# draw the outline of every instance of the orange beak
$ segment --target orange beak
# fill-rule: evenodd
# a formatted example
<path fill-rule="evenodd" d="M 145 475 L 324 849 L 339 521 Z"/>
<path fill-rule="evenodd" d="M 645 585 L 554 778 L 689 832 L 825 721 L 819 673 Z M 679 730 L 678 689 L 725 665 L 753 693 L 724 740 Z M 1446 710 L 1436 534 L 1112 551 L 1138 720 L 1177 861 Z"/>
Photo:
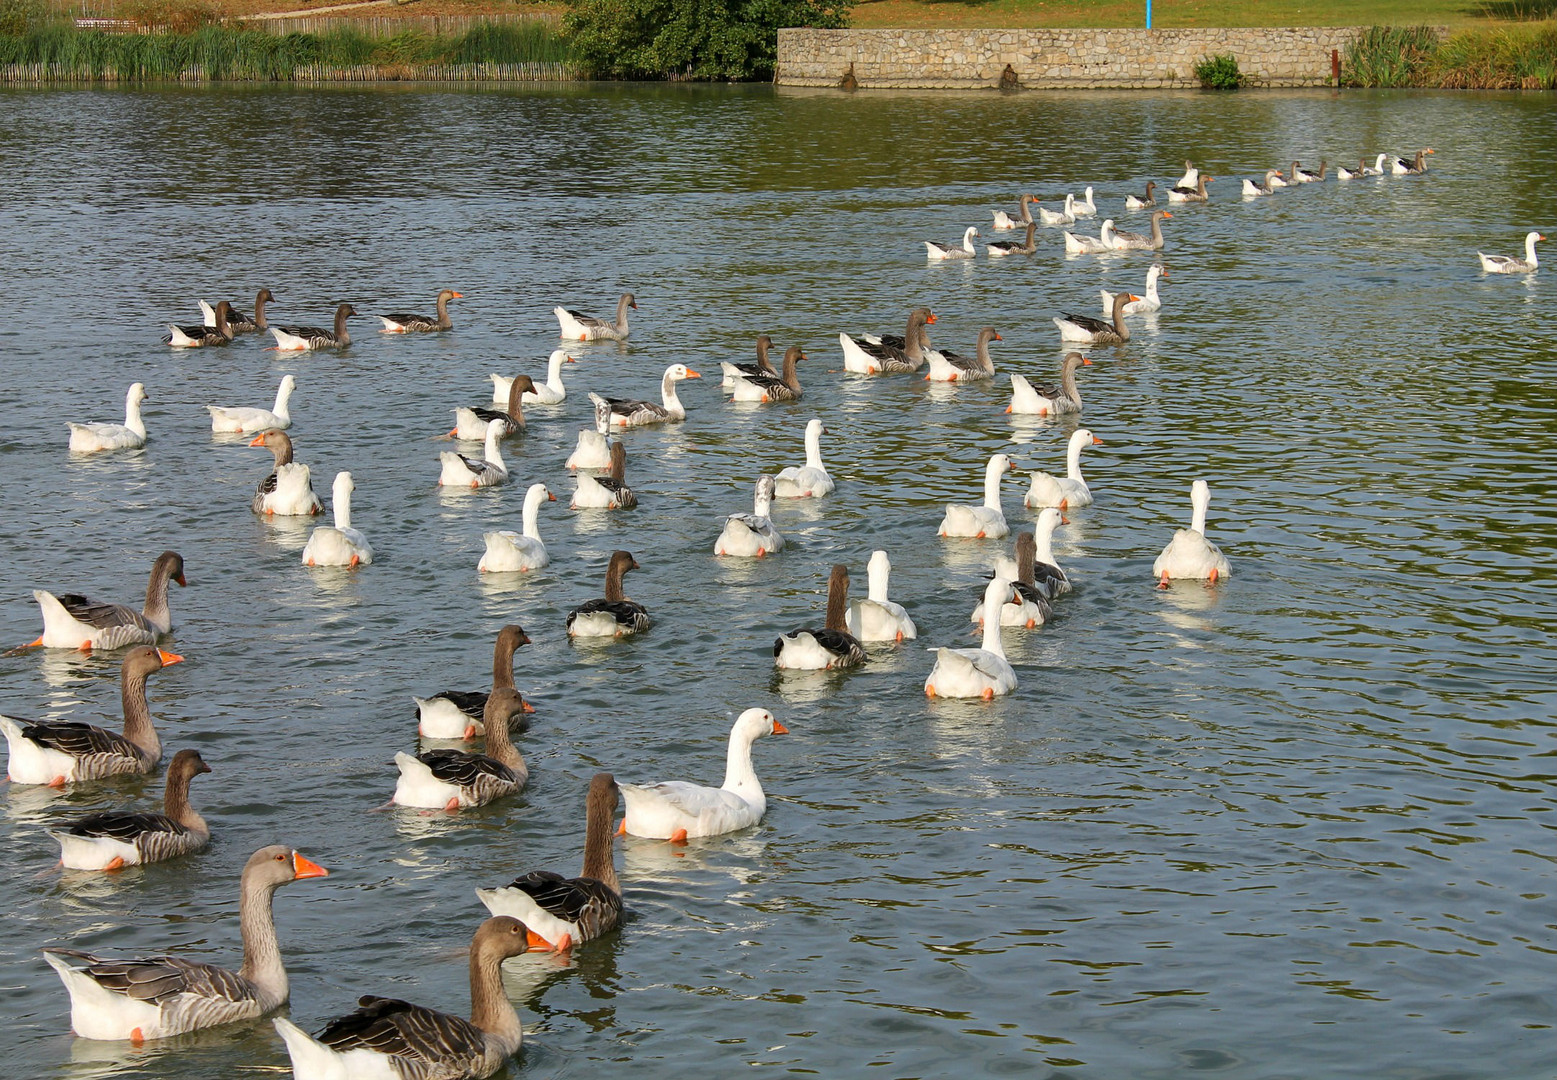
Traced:
<path fill-rule="evenodd" d="M 187 587 L 187 579 L 183 573 L 180 573 L 174 576 L 173 580 L 182 587 Z"/>
<path fill-rule="evenodd" d="M 297 879 L 324 877 L 329 875 L 329 871 L 320 865 L 311 861 L 294 850 L 292 855 L 295 877 Z"/>
<path fill-rule="evenodd" d="M 180 655 L 171 653 L 158 649 L 158 656 L 164 666 L 168 666 L 182 662 L 185 658 Z"/>
<path fill-rule="evenodd" d="M 1132 302 L 1139 301 L 1142 299 L 1140 296 L 1133 294 L 1129 294 L 1129 297 Z"/>
<path fill-rule="evenodd" d="M 1173 213 L 1164 211 L 1163 214 L 1164 219 L 1168 219 L 1173 217 Z"/>
<path fill-rule="evenodd" d="M 934 324 L 937 320 L 936 316 L 932 313 L 927 317 L 926 322 L 928 324 Z"/>
<path fill-rule="evenodd" d="M 248 445 L 251 447 L 258 447 L 264 444 L 265 433 L 262 433 L 251 441 Z"/>
<path fill-rule="evenodd" d="M 998 340 L 1003 341 L 1003 337 L 997 332 L 994 336 L 994 340 Z"/>
<path fill-rule="evenodd" d="M 533 714 L 535 710 L 534 706 L 528 701 L 522 701 L 522 711 L 527 714 Z"/>
<path fill-rule="evenodd" d="M 463 298 L 463 294 L 455 290 L 452 294 L 452 298 Z"/>
<path fill-rule="evenodd" d="M 775 720 L 773 726 L 773 730 L 775 734 L 785 734 L 789 733 L 789 729 L 779 721 Z"/>
<path fill-rule="evenodd" d="M 1065 517 L 1062 513 L 1061 520 L 1060 518 L 1061 524 L 1067 525 L 1071 523 L 1069 518 Z"/>
<path fill-rule="evenodd" d="M 1084 357 L 1083 360 L 1083 366 L 1092 366 L 1093 362 L 1090 358 Z"/>
<path fill-rule="evenodd" d="M 686 378 L 700 378 L 702 377 L 700 373 L 694 370 L 688 369 Z"/>
<path fill-rule="evenodd" d="M 1093 438 L 1093 445 L 1102 445 L 1104 441 L 1094 435 Z"/>
<path fill-rule="evenodd" d="M 572 363 L 578 362 L 576 358 L 570 355 L 565 356 L 565 362 Z"/>
<path fill-rule="evenodd" d="M 557 501 L 555 494 L 548 492 L 548 501 Z"/>
<path fill-rule="evenodd" d="M 1205 178 L 1206 182 L 1213 182 L 1217 179 L 1215 177 L 1207 176 Z"/>

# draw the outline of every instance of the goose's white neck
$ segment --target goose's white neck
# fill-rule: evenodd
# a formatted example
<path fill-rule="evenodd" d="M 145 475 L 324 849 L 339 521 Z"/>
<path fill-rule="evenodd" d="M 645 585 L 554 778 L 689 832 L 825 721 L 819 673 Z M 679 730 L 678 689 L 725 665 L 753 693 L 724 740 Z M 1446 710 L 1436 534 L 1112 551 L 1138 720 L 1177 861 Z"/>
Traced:
<path fill-rule="evenodd" d="M 288 401 L 294 390 L 294 384 L 284 380 L 279 386 L 273 409 L 274 414 L 283 421 L 289 421 Z"/>
<path fill-rule="evenodd" d="M 1093 200 L 1094 187 L 1089 186 L 1085 189 L 1082 204 L 1089 207 L 1095 207 Z"/>
<path fill-rule="evenodd" d="M 335 527 L 340 530 L 350 529 L 351 525 L 351 495 L 353 486 L 348 479 L 345 483 L 338 478 L 333 487 L 332 505 Z"/>
<path fill-rule="evenodd" d="M 662 402 L 665 408 L 673 412 L 683 411 L 677 392 L 677 380 L 671 372 L 667 372 L 662 379 Z"/>
<path fill-rule="evenodd" d="M 754 500 L 754 516 L 764 518 L 768 516 L 771 508 L 771 499 L 766 491 L 760 490 L 756 493 Z"/>
<path fill-rule="evenodd" d="M 1382 153 L 1377 156 L 1376 161 L 1375 168 L 1382 171 L 1389 155 Z"/>
<path fill-rule="evenodd" d="M 1537 256 L 1535 246 L 1540 234 L 1534 232 L 1527 234 L 1525 246 L 1526 257 L 1526 261 L 1532 268 L 1539 265 Z"/>
<path fill-rule="evenodd" d="M 986 467 L 984 506 L 990 509 L 998 511 L 1002 510 L 1000 490 L 1000 486 L 1006 463 L 1002 455 L 996 455 L 990 459 Z"/>
<path fill-rule="evenodd" d="M 1069 215 L 1074 216 L 1073 212 L 1075 208 L 1076 201 L 1073 194 L 1067 192 L 1064 205 L 1064 212 Z"/>
<path fill-rule="evenodd" d="M 1054 530 L 1059 520 L 1059 514 L 1053 515 L 1041 514 L 1035 530 L 1035 562 L 1054 566 L 1058 566 L 1052 547 L 1052 539 Z"/>
<path fill-rule="evenodd" d="M 126 400 L 126 415 L 125 426 L 138 435 L 144 438 L 146 433 L 141 411 L 141 400 L 132 389 Z"/>
<path fill-rule="evenodd" d="M 805 436 L 806 461 L 807 467 L 825 470 L 820 452 L 820 441 L 822 430 L 820 425 L 808 425 Z"/>
<path fill-rule="evenodd" d="M 1205 536 L 1206 522 L 1210 500 L 1209 487 L 1202 482 L 1197 482 L 1194 486 L 1192 492 L 1192 518 L 1191 529 Z"/>
<path fill-rule="evenodd" d="M 1072 480 L 1079 481 L 1083 480 L 1080 465 L 1082 449 L 1090 439 L 1086 431 L 1076 431 L 1071 437 L 1068 448 L 1067 461 L 1067 477 Z"/>
<path fill-rule="evenodd" d="M 488 426 L 485 442 L 484 459 L 488 462 L 506 471 L 506 466 L 501 451 L 501 424 L 494 422 Z"/>
<path fill-rule="evenodd" d="M 998 575 L 987 586 L 984 598 L 984 610 L 985 614 L 982 643 L 982 649 L 1001 657 L 1005 656 L 1001 641 L 1001 621 L 1000 612 L 1010 593 L 1011 583 Z"/>
<path fill-rule="evenodd" d="M 554 351 L 549 360 L 548 373 L 546 384 L 548 388 L 554 391 L 562 390 L 561 374 L 562 366 L 566 359 L 566 354 L 559 351 Z"/>
<path fill-rule="evenodd" d="M 1146 287 L 1146 299 L 1154 304 L 1160 302 L 1158 290 L 1158 282 L 1161 272 L 1161 267 L 1154 265 L 1148 271 Z"/>
<path fill-rule="evenodd" d="M 962 244 L 963 250 L 970 253 L 976 254 L 977 249 L 975 247 L 972 240 L 977 231 L 976 227 L 969 227 L 965 232 Z"/>
<path fill-rule="evenodd" d="M 1106 219 L 1103 223 L 1100 232 L 1100 240 L 1106 246 L 1111 246 L 1113 242 L 1115 229 L 1115 222 L 1111 219 Z"/>
<path fill-rule="evenodd" d="M 888 591 L 890 568 L 890 563 L 885 559 L 878 559 L 873 557 L 868 564 L 867 570 L 868 580 L 868 598 L 872 601 L 879 603 L 888 603 Z"/>
<path fill-rule="evenodd" d="M 546 495 L 544 488 L 540 485 L 535 485 L 527 492 L 523 508 L 523 519 L 522 532 L 525 537 L 533 539 L 539 539 L 538 530 L 538 521 L 540 506 Z"/>
<path fill-rule="evenodd" d="M 751 748 L 756 735 L 755 730 L 744 724 L 739 724 L 731 731 L 727 752 L 727 768 L 722 788 L 739 795 L 750 802 L 764 799 L 764 794 L 752 764 Z"/>

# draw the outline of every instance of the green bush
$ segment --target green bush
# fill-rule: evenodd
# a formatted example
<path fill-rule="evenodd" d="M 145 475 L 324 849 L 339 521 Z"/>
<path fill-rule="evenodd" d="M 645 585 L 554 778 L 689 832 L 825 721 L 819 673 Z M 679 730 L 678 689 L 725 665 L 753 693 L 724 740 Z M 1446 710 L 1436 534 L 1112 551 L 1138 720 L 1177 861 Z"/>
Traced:
<path fill-rule="evenodd" d="M 1223 90 L 1237 89 L 1243 85 L 1244 78 L 1239 69 L 1236 57 L 1231 54 L 1219 54 L 1206 57 L 1195 65 L 1194 73 L 1203 88 Z"/>
<path fill-rule="evenodd" d="M 1427 85 L 1427 68 L 1440 45 L 1437 33 L 1429 26 L 1404 27 L 1372 26 L 1347 46 L 1343 82 L 1347 86 L 1384 87 L 1406 87 Z"/>
<path fill-rule="evenodd" d="M 1422 87 L 1484 89 L 1557 89 L 1557 22 L 1540 24 L 1464 30 L 1442 41 L 1431 27 L 1371 27 L 1348 47 L 1343 82 L 1350 87 Z"/>
<path fill-rule="evenodd" d="M 576 56 L 593 76 L 622 78 L 688 78 L 702 80 L 771 80 L 776 63 L 777 33 L 779 28 L 800 26 L 841 28 L 855 0 L 570 0 L 563 27 Z"/>
<path fill-rule="evenodd" d="M 46 0 L 0 0 L 0 36 L 20 36 L 42 27 L 50 21 L 51 13 Z"/>

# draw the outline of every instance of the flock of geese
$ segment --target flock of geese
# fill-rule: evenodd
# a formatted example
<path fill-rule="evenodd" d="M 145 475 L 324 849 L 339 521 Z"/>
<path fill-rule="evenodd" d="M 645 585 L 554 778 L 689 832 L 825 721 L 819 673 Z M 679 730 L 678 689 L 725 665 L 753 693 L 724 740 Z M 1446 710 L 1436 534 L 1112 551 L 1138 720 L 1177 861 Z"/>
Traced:
<path fill-rule="evenodd" d="M 477 894 L 493 915 L 476 929 L 470 952 L 470 1020 L 393 998 L 364 996 L 356 1009 L 311 1034 L 286 1019 L 273 1020 L 300 1079 L 489 1077 L 519 1048 L 524 1033 L 501 985 L 500 963 L 531 948 L 564 950 L 614 929 L 623 911 L 612 836 L 622 833 L 677 842 L 747 828 L 763 817 L 766 799 L 751 762 L 754 741 L 787 730 L 767 709 L 750 708 L 730 730 L 725 781 L 719 788 L 680 781 L 637 785 L 598 772 L 586 795 L 583 867 L 577 878 L 538 870 Z M 254 852 L 239 879 L 242 967 L 232 970 L 169 956 L 113 960 L 62 947 L 44 950 L 71 995 L 71 1027 L 84 1038 L 139 1042 L 263 1016 L 288 1001 L 288 987 L 271 910 L 277 888 L 329 872 L 294 849 L 274 845 Z M 169 550 L 155 561 L 141 608 L 36 590 L 44 627 L 36 647 L 127 650 L 121 666 L 124 725 L 121 733 L 71 721 L 36 722 L 1 716 L 11 782 L 57 786 L 155 770 L 164 755 L 145 697 L 149 676 L 184 659 L 157 644 L 172 629 L 168 586 L 185 583 L 183 558 Z M 1031 473 L 1023 503 L 1037 513 L 1033 529 L 1018 532 L 1011 555 L 997 557 L 969 621 L 983 626 L 980 648 L 939 648 L 923 688 L 930 697 L 992 698 L 1014 692 L 1018 678 L 1001 645 L 1001 629 L 1043 626 L 1073 584 L 1053 553 L 1052 536 L 1068 510 L 1094 502 L 1081 470 L 1082 452 L 1103 441 L 1081 426 L 1069 438 L 1065 473 Z M 395 755 L 398 777 L 390 804 L 452 813 L 518 793 L 529 771 L 512 738 L 533 711 L 514 685 L 514 656 L 531 638 L 511 624 L 496 636 L 490 690 L 444 692 L 416 700 L 419 736 L 436 741 L 486 740 L 483 753 L 448 746 Z M 55 831 L 64 867 L 105 870 L 175 858 L 204 848 L 211 831 L 188 799 L 192 779 L 211 770 L 197 751 L 185 749 L 171 758 L 162 812 L 99 812 Z M 848 567 L 832 567 L 823 622 L 778 636 L 773 662 L 780 669 L 840 669 L 866 663 L 866 643 L 916 640 L 915 621 L 889 594 L 890 556 L 878 549 L 869 558 L 867 595 L 850 600 Z M 684 420 L 678 385 L 702 374 L 678 363 L 665 368 L 659 402 L 589 394 L 594 416 L 565 463 L 578 476 L 572 506 L 613 510 L 636 506 L 617 430 Z M 567 347 L 549 355 L 546 380 L 492 374 L 492 401 L 458 408 L 450 439 L 483 444 L 480 457 L 452 450 L 439 454 L 439 484 L 482 489 L 510 481 L 502 443 L 525 431 L 524 406 L 563 403 Z M 208 406 L 213 432 L 250 435 L 274 460 L 250 501 L 257 515 L 308 516 L 324 511 L 307 466 L 294 460 L 289 403 L 297 382 L 287 374 L 271 408 Z M 982 328 L 971 357 L 930 345 L 931 310 L 915 307 L 902 335 L 838 335 L 846 371 L 871 376 L 920 372 L 929 380 L 957 382 L 993 379 L 995 328 Z M 836 489 L 822 458 L 823 422 L 811 418 L 804 431 L 805 462 L 756 479 L 752 512 L 729 514 L 712 546 L 720 558 L 765 558 L 786 545 L 770 514 L 776 499 L 825 498 Z M 270 325 L 265 307 L 276 298 L 262 288 L 249 315 L 229 301 L 205 304 L 201 324 L 170 325 L 166 341 L 175 348 L 227 346 L 240 334 L 268 331 L 282 350 L 338 349 L 349 345 L 353 305 L 339 304 L 332 328 Z M 1199 478 L 1191 486 L 1191 525 L 1176 531 L 1152 567 L 1156 582 L 1228 580 L 1230 561 L 1205 535 L 1210 488 Z M 648 609 L 624 595 L 623 578 L 639 565 L 628 551 L 615 551 L 607 566 L 603 595 L 567 613 L 568 635 L 612 638 L 645 632 L 652 625 Z M 1130 338 L 1126 317 L 1159 311 L 1161 267 L 1153 265 L 1143 294 L 1102 291 L 1103 318 L 1068 314 L 1054 321 L 1064 343 L 1122 345 Z M 798 402 L 801 347 L 789 347 L 775 369 L 770 338 L 758 338 L 756 363 L 723 363 L 722 388 L 738 401 Z M 351 521 L 352 476 L 340 471 L 332 485 L 333 524 L 315 527 L 302 553 L 304 565 L 358 567 L 373 563 L 373 546 Z M 537 482 L 525 491 L 522 531 L 489 531 L 478 569 L 487 573 L 524 572 L 548 565 L 537 516 L 554 494 Z M 1000 489 L 1014 462 L 996 452 L 984 469 L 982 503 L 947 505 L 937 533 L 944 538 L 1002 539 L 1010 535 Z M 1071 350 L 1052 383 L 1012 374 L 1009 412 L 1045 416 L 1079 415 L 1084 409 L 1076 374 L 1092 361 Z M 988 244 L 990 257 L 1032 253 L 1037 225 L 1066 225 L 1097 214 L 1092 188 L 1054 212 L 1024 195 L 1017 216 L 994 212 L 996 230 L 1026 229 L 1025 243 Z M 69 424 L 72 453 L 141 448 L 148 438 L 140 410 L 147 391 L 138 382 L 128 389 L 125 423 Z M 1150 234 L 1125 233 L 1106 220 L 1097 239 L 1065 232 L 1067 251 L 1161 250 L 1163 239 L 1154 183 L 1125 208 L 1152 211 Z M 626 340 L 635 297 L 627 292 L 610 319 L 555 308 L 561 342 Z M 379 315 L 385 334 L 450 330 L 449 306 L 460 292 L 439 292 L 434 315 Z M 1246 197 L 1326 179 L 1295 164 L 1243 184 Z M 1425 172 L 1426 151 L 1338 173 L 1338 177 Z M 1186 161 L 1186 172 L 1167 194 L 1171 203 L 1204 201 L 1212 180 Z M 927 244 L 931 259 L 973 258 L 972 227 L 959 248 Z M 1500 272 L 1535 268 L 1533 232 L 1523 261 L 1482 259 Z"/>

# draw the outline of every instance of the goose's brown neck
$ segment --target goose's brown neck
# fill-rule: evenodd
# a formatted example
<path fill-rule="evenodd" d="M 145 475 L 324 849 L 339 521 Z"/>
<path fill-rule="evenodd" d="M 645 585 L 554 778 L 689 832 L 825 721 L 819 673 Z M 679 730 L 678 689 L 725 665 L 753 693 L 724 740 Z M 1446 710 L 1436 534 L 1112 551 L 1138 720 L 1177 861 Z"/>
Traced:
<path fill-rule="evenodd" d="M 1081 399 L 1079 392 L 1079 387 L 1076 380 L 1076 373 L 1079 361 L 1068 355 L 1062 369 L 1062 387 L 1065 394 L 1079 404 Z"/>
<path fill-rule="evenodd" d="M 771 346 L 771 338 L 767 335 L 761 335 L 757 340 L 757 364 L 760 372 L 773 373 L 774 369 L 769 358 L 769 353 Z"/>
<path fill-rule="evenodd" d="M 630 561 L 613 557 L 608 567 L 605 583 L 605 599 L 613 603 L 625 600 L 625 595 L 623 587 L 623 578 L 625 573 L 631 566 Z"/>
<path fill-rule="evenodd" d="M 256 328 L 262 331 L 268 328 L 268 324 L 265 310 L 267 290 L 262 289 L 257 294 L 255 299 L 253 320 Z"/>
<path fill-rule="evenodd" d="M 289 437 L 283 432 L 276 432 L 268 442 L 274 459 L 273 470 L 293 462 L 293 446 Z"/>
<path fill-rule="evenodd" d="M 1035 584 L 1036 541 L 1032 533 L 1023 531 L 1018 537 L 1016 544 L 1016 559 L 1018 574 L 1018 581 L 1023 584 L 1031 585 Z"/>
<path fill-rule="evenodd" d="M 524 428 L 525 422 L 522 412 L 522 397 L 525 390 L 520 378 L 516 377 L 511 384 L 506 410 L 509 417 L 517 427 Z"/>
<path fill-rule="evenodd" d="M 487 709 L 484 718 L 486 733 L 485 754 L 510 769 L 521 779 L 527 778 L 528 772 L 527 764 L 511 740 L 510 725 L 512 718 L 510 710 L 520 707 L 517 692 L 494 692 L 488 700 L 497 704 Z"/>
<path fill-rule="evenodd" d="M 439 329 L 446 330 L 451 328 L 452 324 L 448 314 L 447 307 L 450 297 L 445 293 L 440 293 L 436 302 L 437 319 L 436 324 Z"/>
<path fill-rule="evenodd" d="M 825 628 L 833 631 L 846 632 L 845 614 L 847 609 L 848 595 L 848 576 L 841 566 L 834 568 L 829 584 L 825 623 Z"/>
<path fill-rule="evenodd" d="M 617 800 L 617 789 L 614 779 L 608 774 L 597 774 L 591 785 L 586 813 L 586 833 L 582 876 L 600 881 L 613 892 L 620 894 L 620 886 L 614 863 L 613 821 Z"/>
<path fill-rule="evenodd" d="M 507 1051 L 505 1057 L 519 1048 L 523 1035 L 521 1022 L 502 985 L 501 965 L 505 955 L 497 948 L 484 940 L 472 947 L 469 964 L 472 1024 L 484 1032 L 496 1037 Z"/>
<path fill-rule="evenodd" d="M 800 390 L 797 372 L 797 364 L 801 354 L 798 347 L 791 347 L 786 351 L 783 361 L 783 372 L 780 380 L 798 394 Z"/>
<path fill-rule="evenodd" d="M 994 364 L 989 351 L 989 343 L 998 335 L 993 328 L 985 327 L 980 331 L 976 347 L 976 356 L 981 368 L 987 372 L 994 372 Z"/>
<path fill-rule="evenodd" d="M 527 640 L 524 634 L 515 627 L 505 627 L 500 633 L 495 644 L 493 659 L 493 690 L 515 688 L 513 673 L 513 660 L 516 652 Z"/>
<path fill-rule="evenodd" d="M 625 484 L 625 474 L 626 456 L 625 449 L 620 442 L 613 442 L 611 452 L 610 466 L 608 472 L 608 476 L 619 484 Z"/>
<path fill-rule="evenodd" d="M 159 761 L 162 755 L 160 739 L 152 723 L 146 699 L 146 673 L 141 671 L 127 671 L 123 673 L 121 697 L 124 719 L 123 736 L 137 746 L 151 762 Z"/>
<path fill-rule="evenodd" d="M 246 876 L 241 886 L 240 907 L 240 930 L 243 943 L 244 960 L 238 974 L 258 989 L 264 998 L 269 999 L 270 1007 L 285 1002 L 289 995 L 289 983 L 279 950 L 273 918 L 273 898 L 277 883 L 253 879 Z"/>
<path fill-rule="evenodd" d="M 200 832 L 208 831 L 205 821 L 190 805 L 189 800 L 190 783 L 195 774 L 194 770 L 187 768 L 169 768 L 166 784 L 164 800 L 164 815 L 190 830 Z"/>
<path fill-rule="evenodd" d="M 168 599 L 168 585 L 175 572 L 175 561 L 163 555 L 158 559 L 153 568 L 149 580 L 142 614 L 150 621 L 164 627 L 169 626 L 170 622 Z"/>
<path fill-rule="evenodd" d="M 349 305 L 341 305 L 337 311 L 334 322 L 334 338 L 338 344 L 343 346 L 350 344 L 350 338 L 346 328 L 349 309 Z"/>

